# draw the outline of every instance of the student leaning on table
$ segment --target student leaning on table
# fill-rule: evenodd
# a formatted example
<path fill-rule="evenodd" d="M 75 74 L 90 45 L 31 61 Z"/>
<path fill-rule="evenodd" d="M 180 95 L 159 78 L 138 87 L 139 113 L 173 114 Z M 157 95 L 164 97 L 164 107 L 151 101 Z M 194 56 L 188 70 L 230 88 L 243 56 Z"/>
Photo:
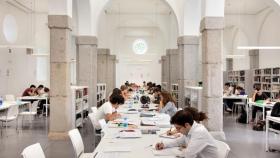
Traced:
<path fill-rule="evenodd" d="M 171 118 L 177 111 L 177 110 L 174 99 L 173 98 L 170 93 L 166 91 L 162 91 L 160 94 L 160 100 L 161 98 L 159 108 L 159 113 L 163 113 L 168 114 Z"/>
<path fill-rule="evenodd" d="M 124 104 L 124 99 L 121 95 L 117 94 L 113 94 L 110 96 L 110 100 L 107 102 L 106 102 L 97 109 L 96 118 L 96 120 L 106 119 L 104 120 L 109 121 L 116 119 L 120 117 L 120 113 L 119 115 L 116 110 L 119 106 L 120 105 Z"/>
<path fill-rule="evenodd" d="M 269 99 L 267 95 L 261 91 L 259 87 L 256 87 L 252 98 L 252 101 L 255 102 L 259 100 L 265 100 L 269 101 Z M 254 122 L 255 120 L 257 111 L 261 111 L 264 109 L 261 107 L 253 106 L 252 113 L 252 118 L 251 122 Z"/>
<path fill-rule="evenodd" d="M 165 143 L 161 142 L 156 144 L 156 150 L 161 150 L 165 148 L 175 147 L 177 146 L 186 145 L 186 150 L 184 154 L 184 158 L 217 158 L 218 156 L 218 149 L 215 140 L 207 130 L 202 124 L 199 124 L 194 121 L 191 113 L 187 111 L 183 110 L 181 110 L 176 113 L 171 119 L 171 125 L 172 123 L 175 127 L 183 136 L 175 140 Z"/>

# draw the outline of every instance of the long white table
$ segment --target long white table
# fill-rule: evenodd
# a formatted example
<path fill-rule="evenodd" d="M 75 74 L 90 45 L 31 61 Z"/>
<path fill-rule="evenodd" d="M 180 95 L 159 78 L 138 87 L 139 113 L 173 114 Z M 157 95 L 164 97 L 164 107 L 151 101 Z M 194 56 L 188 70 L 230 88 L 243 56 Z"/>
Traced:
<path fill-rule="evenodd" d="M 46 102 L 46 107 L 45 105 L 46 109 L 46 118 L 48 115 L 48 97 L 42 96 L 25 96 L 17 98 L 24 101 L 25 100 L 35 100 L 33 101 L 40 100 L 45 100 Z"/>
<path fill-rule="evenodd" d="M 27 104 L 30 102 L 18 101 L 3 101 L 3 103 L 0 107 L 0 111 L 2 111 L 6 110 L 10 107 L 16 105 L 20 106 L 21 105 Z"/>
<path fill-rule="evenodd" d="M 109 157 L 111 158 L 115 157 L 128 158 L 143 158 L 145 157 L 150 158 L 159 157 L 154 155 L 152 151 L 152 145 L 162 140 L 164 138 L 160 138 L 159 135 L 160 134 L 167 131 L 170 128 L 160 128 L 160 131 L 157 132 L 157 134 L 142 134 L 142 137 L 138 138 L 131 138 L 127 139 L 117 138 L 116 137 L 120 130 L 124 129 L 122 128 L 110 128 L 110 124 L 108 128 L 105 132 L 104 136 L 101 140 L 94 152 L 95 158 L 98 158 L 102 156 L 99 156 L 100 155 L 104 154 L 104 150 L 110 149 L 111 148 L 122 147 L 126 147 L 130 148 L 130 152 L 115 152 L 110 154 L 106 152 L 106 156 L 102 155 L 105 157 Z M 140 126 L 141 119 L 139 113 L 135 114 L 132 114 L 122 113 L 122 117 L 126 117 L 132 122 L 133 122 L 138 125 L 139 129 L 147 127 Z M 119 111 L 123 112 L 127 109 L 128 105 L 122 105 L 124 106 L 120 107 Z M 139 105 L 138 105 L 133 104 L 133 108 L 139 109 Z M 168 158 L 168 156 L 165 156 L 165 158 Z M 175 156 L 170 156 L 173 157 Z"/>
<path fill-rule="evenodd" d="M 269 122 L 272 121 L 270 122 L 280 123 L 280 118 L 278 117 L 267 116 L 266 119 L 266 150 L 268 153 L 269 149 L 269 131 L 272 131 L 280 134 L 280 131 L 270 128 L 269 127 Z"/>
<path fill-rule="evenodd" d="M 229 96 L 223 96 L 223 99 L 229 99 L 240 100 L 247 101 L 245 103 L 245 107 L 247 115 L 247 123 L 249 123 L 249 109 L 248 105 L 249 107 L 248 100 L 248 96 L 246 95 L 231 95 Z"/>

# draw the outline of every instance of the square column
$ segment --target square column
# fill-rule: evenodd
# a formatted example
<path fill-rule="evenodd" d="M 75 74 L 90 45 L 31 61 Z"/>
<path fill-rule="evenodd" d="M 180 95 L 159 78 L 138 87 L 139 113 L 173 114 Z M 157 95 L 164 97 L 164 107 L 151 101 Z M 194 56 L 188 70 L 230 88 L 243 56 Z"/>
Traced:
<path fill-rule="evenodd" d="M 115 87 L 116 89 L 116 55 L 109 55 L 108 58 L 107 74 L 108 75 L 107 78 L 107 86 L 106 95 L 108 99 L 108 95 L 112 92 Z"/>
<path fill-rule="evenodd" d="M 255 50 L 249 50 L 250 64 L 250 69 L 258 69 L 259 67 L 259 50 L 257 49 L 253 49 Z"/>
<path fill-rule="evenodd" d="M 97 38 L 94 36 L 77 36 L 76 38 L 77 52 L 77 84 L 81 86 L 88 86 L 89 88 L 89 93 L 88 91 L 89 99 L 89 105 L 90 107 L 98 105 L 97 104 L 97 87 L 96 89 L 97 83 Z"/>
<path fill-rule="evenodd" d="M 180 70 L 179 77 L 179 106 L 181 107 L 185 107 L 185 86 L 196 86 L 196 85 L 198 81 L 198 70 L 199 56 L 198 52 L 199 48 L 199 37 L 195 36 L 182 36 L 177 39 L 179 56 L 179 72 Z"/>
<path fill-rule="evenodd" d="M 166 56 L 168 56 L 169 62 L 169 84 L 168 82 L 169 87 L 169 91 L 171 91 L 171 85 L 174 84 L 178 84 L 179 78 L 179 72 L 180 74 L 179 67 L 179 56 L 178 49 L 167 49 Z"/>
<path fill-rule="evenodd" d="M 203 77 L 203 83 L 202 106 L 202 111 L 206 112 L 209 118 L 205 123 L 205 124 L 209 131 L 215 132 L 218 137 L 225 138 L 223 130 L 223 101 L 222 97 L 223 93 L 223 74 L 222 65 L 223 39 L 224 17 L 204 17 L 201 22 L 200 28 L 202 35 L 202 61 L 203 69 L 202 67 Z"/>
<path fill-rule="evenodd" d="M 70 74 L 70 63 L 71 41 L 71 18 L 66 15 L 48 15 L 48 21 L 50 32 L 50 90 L 50 120 L 49 133 L 48 135 L 50 139 L 68 139 L 68 131 L 72 129 L 72 122 L 71 115 L 72 117 L 71 105 Z"/>

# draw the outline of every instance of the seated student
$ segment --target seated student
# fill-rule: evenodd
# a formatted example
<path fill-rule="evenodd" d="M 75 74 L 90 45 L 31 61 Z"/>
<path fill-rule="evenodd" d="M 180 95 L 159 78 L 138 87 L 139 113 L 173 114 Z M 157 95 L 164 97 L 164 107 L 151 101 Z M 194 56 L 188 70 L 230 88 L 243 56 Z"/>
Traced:
<path fill-rule="evenodd" d="M 261 91 L 259 87 L 256 87 L 252 98 L 252 101 L 255 102 L 259 100 L 269 100 L 268 96 L 264 93 Z M 261 107 L 253 106 L 252 109 L 253 107 L 252 112 L 252 118 L 251 122 L 254 122 L 255 120 L 257 111 L 261 111 L 264 109 Z"/>
<path fill-rule="evenodd" d="M 31 85 L 30 88 L 25 89 L 22 95 L 23 96 L 34 96 L 35 95 L 35 91 L 36 87 L 35 85 Z"/>
<path fill-rule="evenodd" d="M 160 103 L 160 95 L 161 91 L 157 86 L 153 91 L 153 96 L 154 100 L 153 98 L 153 103 L 158 104 Z"/>
<path fill-rule="evenodd" d="M 160 101 L 159 109 L 159 113 L 163 113 L 168 114 L 171 118 L 177 111 L 177 110 L 174 99 L 173 98 L 170 93 L 166 91 L 162 91 L 160 95 L 161 100 Z"/>
<path fill-rule="evenodd" d="M 46 104 L 46 100 L 40 100 L 40 102 L 38 104 L 39 110 L 36 112 L 39 114 L 43 113 L 41 112 L 46 112 L 46 109 L 44 108 L 44 104 Z M 44 86 L 43 92 L 40 96 L 44 97 L 48 97 L 50 96 L 50 92 L 49 88 L 45 87 Z M 48 104 L 50 104 L 49 99 L 49 97 L 48 99 Z"/>
<path fill-rule="evenodd" d="M 128 87 L 124 85 L 123 84 L 120 88 L 122 95 L 126 102 L 127 99 L 128 101 L 129 96 L 128 91 Z"/>
<path fill-rule="evenodd" d="M 229 84 L 231 83 L 225 83 L 223 93 L 224 96 L 231 96 L 233 93 L 233 87 Z M 230 99 L 224 99 L 223 101 L 225 106 L 225 110 L 229 112 L 232 112 L 232 108 L 234 100 Z"/>
<path fill-rule="evenodd" d="M 44 90 L 44 86 L 43 85 L 39 85 L 35 90 L 35 92 L 34 90 L 35 95 L 40 95 L 44 93 L 43 90 Z"/>
<path fill-rule="evenodd" d="M 96 121 L 97 120 L 105 119 L 107 121 L 111 121 L 116 119 L 120 117 L 120 113 L 119 115 L 116 110 L 119 106 L 119 105 L 124 104 L 124 99 L 121 95 L 117 94 L 113 94 L 110 96 L 110 100 L 107 102 L 106 102 L 97 109 L 96 117 Z"/>
<path fill-rule="evenodd" d="M 118 88 L 114 88 L 113 90 L 109 95 L 108 100 L 110 100 L 110 96 L 114 94 L 117 94 L 122 95 L 122 93 L 120 89 Z"/>
<path fill-rule="evenodd" d="M 200 123 L 200 122 L 208 119 L 208 117 L 206 113 L 199 111 L 197 111 L 199 110 L 193 107 L 187 107 L 183 109 L 183 110 L 188 112 L 192 115 L 193 119 L 196 123 Z M 167 135 L 172 135 L 178 133 L 178 131 L 174 130 L 172 131 L 168 130 L 167 133 Z"/>
<path fill-rule="evenodd" d="M 235 91 L 235 95 L 245 95 L 245 91 L 241 86 L 237 86 Z"/>
<path fill-rule="evenodd" d="M 183 110 L 179 110 L 171 119 L 171 124 L 173 124 L 178 132 L 180 132 L 183 136 L 177 139 L 170 141 L 167 143 L 157 143 L 156 146 L 156 150 L 163 150 L 161 149 L 184 145 L 186 146 L 186 150 L 184 153 L 184 157 L 187 158 L 218 158 L 218 149 L 215 140 L 207 130 L 202 124 L 199 124 L 194 121 L 191 113 L 187 111 Z"/>

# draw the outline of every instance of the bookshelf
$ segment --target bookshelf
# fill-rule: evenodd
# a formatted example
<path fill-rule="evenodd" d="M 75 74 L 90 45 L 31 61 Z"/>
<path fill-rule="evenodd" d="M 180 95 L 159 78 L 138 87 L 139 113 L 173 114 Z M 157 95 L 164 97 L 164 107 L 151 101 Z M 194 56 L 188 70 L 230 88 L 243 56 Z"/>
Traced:
<path fill-rule="evenodd" d="M 262 91 L 268 95 L 269 97 L 273 99 L 276 98 L 279 92 L 280 88 L 280 68 L 278 67 L 274 68 L 270 68 L 258 69 L 254 69 L 253 85 L 254 89 L 256 87 L 260 87 Z"/>
<path fill-rule="evenodd" d="M 178 87 L 179 89 L 178 84 L 171 84 L 171 94 L 174 98 L 176 103 L 177 108 L 178 106 L 178 94 L 179 92 Z"/>
<path fill-rule="evenodd" d="M 228 71 L 228 80 L 227 78 L 228 82 L 229 82 L 235 85 L 239 85 L 240 86 L 245 87 L 246 75 L 246 71 L 244 70 L 240 70 L 238 71 Z"/>
<path fill-rule="evenodd" d="M 84 86 L 71 86 L 72 109 L 72 113 L 73 127 L 82 127 L 83 125 L 84 120 L 88 115 L 89 108 L 88 101 L 88 87 Z"/>
<path fill-rule="evenodd" d="M 98 83 L 97 86 L 97 107 L 99 107 L 106 102 L 106 83 Z"/>

